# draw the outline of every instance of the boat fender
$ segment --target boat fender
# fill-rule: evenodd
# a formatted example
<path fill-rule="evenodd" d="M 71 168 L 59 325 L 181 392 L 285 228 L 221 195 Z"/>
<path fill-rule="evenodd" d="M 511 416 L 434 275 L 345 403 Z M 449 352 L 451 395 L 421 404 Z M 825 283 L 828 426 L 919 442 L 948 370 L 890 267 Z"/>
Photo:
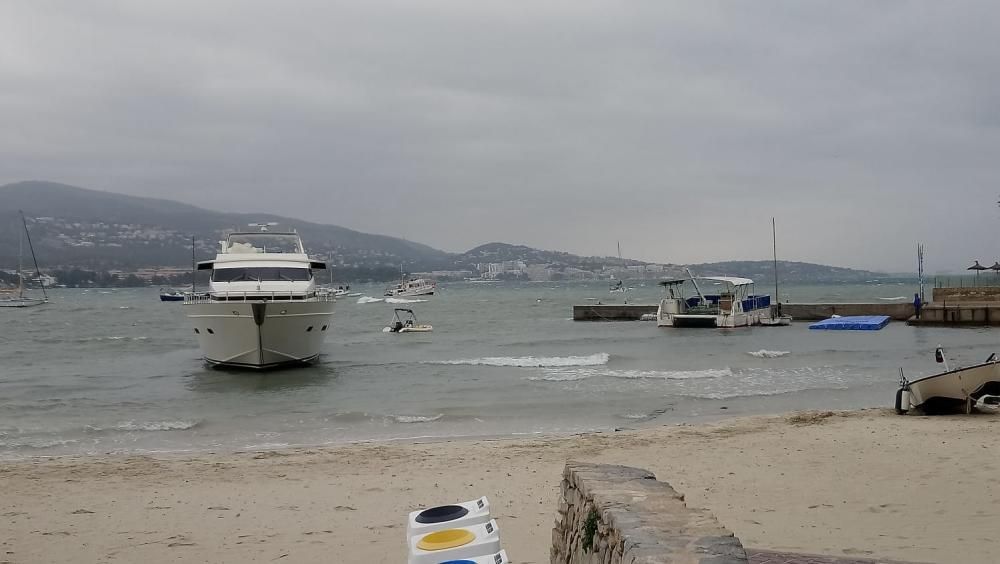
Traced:
<path fill-rule="evenodd" d="M 912 400 L 912 396 L 910 392 L 904 388 L 899 388 L 896 393 L 894 407 L 897 414 L 902 415 L 908 412 L 912 406 L 911 404 Z"/>

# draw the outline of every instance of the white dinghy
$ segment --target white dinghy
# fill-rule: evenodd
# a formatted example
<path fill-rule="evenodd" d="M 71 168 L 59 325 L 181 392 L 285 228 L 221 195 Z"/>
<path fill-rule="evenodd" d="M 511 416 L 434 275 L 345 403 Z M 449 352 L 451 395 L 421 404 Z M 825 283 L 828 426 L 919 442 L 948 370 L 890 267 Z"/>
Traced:
<path fill-rule="evenodd" d="M 433 325 L 419 324 L 413 310 L 405 308 L 394 308 L 393 320 L 389 326 L 383 328 L 383 333 L 400 333 L 423 332 L 433 332 Z"/>

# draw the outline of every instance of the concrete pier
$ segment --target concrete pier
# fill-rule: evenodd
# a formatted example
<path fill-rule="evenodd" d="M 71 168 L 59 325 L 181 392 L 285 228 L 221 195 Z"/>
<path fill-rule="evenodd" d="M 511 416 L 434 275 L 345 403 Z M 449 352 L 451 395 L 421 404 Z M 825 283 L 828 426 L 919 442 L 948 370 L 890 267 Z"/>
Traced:
<path fill-rule="evenodd" d="M 908 320 L 908 325 L 921 326 L 943 325 L 948 326 L 1000 326 L 1000 303 L 993 302 L 991 303 L 968 303 L 944 304 L 934 303 L 924 306 L 921 311 L 921 319 L 912 318 Z"/>
<path fill-rule="evenodd" d="M 834 315 L 847 316 L 885 315 L 897 321 L 905 321 L 914 315 L 914 306 L 910 303 L 891 302 L 893 303 L 839 303 L 835 304 L 815 303 L 781 303 L 782 314 L 791 316 L 796 320 L 806 321 L 827 319 Z"/>
<path fill-rule="evenodd" d="M 651 313 L 656 314 L 659 304 L 646 305 L 636 304 L 590 304 L 586 305 L 573 305 L 573 321 L 638 321 L 643 314 Z"/>
<path fill-rule="evenodd" d="M 897 321 L 906 321 L 914 315 L 914 307 L 908 303 L 856 303 L 834 304 L 804 303 L 782 303 L 782 314 L 791 316 L 796 320 L 806 321 L 826 319 L 836 315 L 844 316 L 863 315 L 886 315 Z M 578 321 L 638 321 L 644 314 L 657 312 L 658 304 L 587 304 L 589 305 L 573 305 L 573 320 Z M 1000 304 L 997 304 L 998 310 L 992 315 L 1000 325 Z"/>

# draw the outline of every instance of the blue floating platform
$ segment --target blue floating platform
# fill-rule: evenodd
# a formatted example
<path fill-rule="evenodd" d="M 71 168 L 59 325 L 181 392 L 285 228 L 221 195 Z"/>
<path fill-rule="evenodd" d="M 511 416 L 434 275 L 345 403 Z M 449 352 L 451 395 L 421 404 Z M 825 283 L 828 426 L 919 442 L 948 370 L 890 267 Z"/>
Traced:
<path fill-rule="evenodd" d="M 880 316 L 853 316 L 837 317 L 823 320 L 819 322 L 809 325 L 809 329 L 818 330 L 843 330 L 874 331 L 882 329 L 890 322 L 891 318 L 888 316 L 878 315 Z"/>

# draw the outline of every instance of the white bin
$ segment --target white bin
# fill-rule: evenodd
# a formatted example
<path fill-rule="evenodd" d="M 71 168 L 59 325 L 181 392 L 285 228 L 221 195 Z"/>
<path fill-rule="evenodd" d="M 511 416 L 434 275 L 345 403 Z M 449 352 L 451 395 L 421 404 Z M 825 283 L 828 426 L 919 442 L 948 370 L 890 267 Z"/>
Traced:
<path fill-rule="evenodd" d="M 483 524 L 491 520 L 489 501 L 485 496 L 475 500 L 430 508 L 411 512 L 408 519 L 407 537 L 424 534 L 439 530 Z"/>
<path fill-rule="evenodd" d="M 440 530 L 425 534 L 419 534 L 409 538 L 409 553 L 408 564 L 438 564 L 445 561 L 493 557 L 501 551 L 498 526 L 495 521 L 491 520 L 486 523 L 471 526 Z M 457 542 L 439 542 L 451 540 Z"/>

